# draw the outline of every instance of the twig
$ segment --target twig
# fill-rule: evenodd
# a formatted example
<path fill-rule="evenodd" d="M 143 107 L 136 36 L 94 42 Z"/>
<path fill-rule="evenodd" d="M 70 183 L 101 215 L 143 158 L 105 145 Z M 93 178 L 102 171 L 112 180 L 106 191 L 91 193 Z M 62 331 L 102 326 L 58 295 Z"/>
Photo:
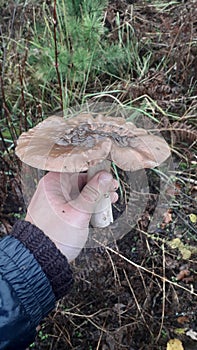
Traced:
<path fill-rule="evenodd" d="M 195 296 L 197 296 L 197 292 L 188 289 L 181 285 L 176 282 L 174 282 L 165 277 L 161 276 L 153 271 L 150 270 L 144 267 L 137 264 L 131 260 L 130 260 L 120 253 L 98 241 L 99 240 L 94 239 L 96 243 L 100 244 L 101 246 L 105 247 L 106 250 L 108 250 L 118 256 L 122 259 L 138 269 L 138 268 L 152 275 L 153 276 L 158 277 L 161 281 L 165 280 L 165 282 L 175 286 Z"/>
<path fill-rule="evenodd" d="M 53 24 L 54 24 L 53 28 L 54 36 L 55 56 L 55 68 L 56 70 L 59 87 L 60 98 L 60 102 L 62 114 L 62 118 L 64 115 L 64 109 L 63 98 L 62 87 L 60 74 L 59 70 L 58 57 L 57 37 L 56 28 L 57 30 L 57 19 L 56 4 L 56 0 L 54 0 L 53 20 Z"/>
<path fill-rule="evenodd" d="M 100 337 L 99 337 L 97 345 L 96 350 L 99 350 L 101 342 L 102 336 L 103 336 L 103 332 L 101 328 L 101 330 Z M 107 316 L 106 319 L 105 318 L 104 323 L 102 327 L 104 329 L 106 322 Z"/>
<path fill-rule="evenodd" d="M 160 338 L 163 327 L 164 322 L 165 310 L 166 291 L 166 287 L 165 280 L 166 280 L 165 273 L 165 264 L 166 266 L 165 257 L 165 250 L 163 242 L 162 244 L 162 248 L 163 264 L 163 272 L 162 289 L 163 293 L 162 304 L 162 314 L 160 326 L 159 332 L 156 339 L 156 342 L 158 342 Z"/>
<path fill-rule="evenodd" d="M 5 120 L 9 131 L 12 138 L 12 140 L 15 146 L 16 146 L 17 133 L 13 124 L 10 116 L 10 112 L 6 102 L 4 87 L 3 79 L 1 75 L 0 80 L 1 89 L 2 97 L 2 102 L 3 100 L 2 106 L 6 116 Z"/>
<path fill-rule="evenodd" d="M 123 270 L 124 274 L 130 290 L 131 292 L 133 297 L 136 304 L 136 306 L 140 315 L 141 316 L 143 321 L 144 321 L 144 323 L 152 336 L 153 336 L 153 335 L 144 317 L 141 306 L 139 304 L 133 288 L 132 287 L 127 274 L 124 268 Z"/>
<path fill-rule="evenodd" d="M 187 178 L 180 176 L 181 180 L 186 181 L 184 182 L 188 182 L 192 184 L 197 185 L 197 180 L 191 179 L 192 178 Z"/>
<path fill-rule="evenodd" d="M 22 105 L 24 116 L 24 126 L 26 132 L 28 128 L 27 123 L 27 117 L 26 104 L 24 90 L 24 76 L 23 71 L 24 73 L 24 68 L 27 57 L 27 47 L 26 50 L 24 58 L 22 61 L 22 64 L 19 63 L 18 67 L 19 71 L 19 79 L 21 87 L 21 95 Z M 20 131 L 22 132 L 23 127 L 21 124 L 21 129 Z"/>
<path fill-rule="evenodd" d="M 6 45 L 3 36 L 2 28 L 0 25 L 0 32 L 2 40 L 3 45 L 2 46 L 3 53 L 2 68 L 1 74 L 2 78 L 4 77 L 5 67 L 6 60 L 7 54 L 7 47 L 10 40 L 13 36 L 14 26 L 14 24 L 16 13 L 17 4 L 15 4 L 15 5 L 12 16 L 9 35 Z"/>

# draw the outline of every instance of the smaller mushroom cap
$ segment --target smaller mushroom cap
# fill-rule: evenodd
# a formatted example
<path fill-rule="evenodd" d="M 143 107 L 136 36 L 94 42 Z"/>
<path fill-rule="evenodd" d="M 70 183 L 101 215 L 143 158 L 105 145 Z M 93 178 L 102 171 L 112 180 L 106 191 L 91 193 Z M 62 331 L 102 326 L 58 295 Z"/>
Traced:
<path fill-rule="evenodd" d="M 62 172 L 75 172 L 86 171 L 91 166 L 93 166 L 106 159 L 113 161 L 119 168 L 128 171 L 132 171 L 144 168 L 152 168 L 159 165 L 170 156 L 170 151 L 169 147 L 163 138 L 150 134 L 146 130 L 136 127 L 132 122 L 127 122 L 124 118 L 112 117 L 107 117 L 99 114 L 95 117 L 88 113 L 83 113 L 68 119 L 56 116 L 52 116 L 48 118 L 20 136 L 17 142 L 16 153 L 21 160 L 30 166 L 44 170 Z"/>

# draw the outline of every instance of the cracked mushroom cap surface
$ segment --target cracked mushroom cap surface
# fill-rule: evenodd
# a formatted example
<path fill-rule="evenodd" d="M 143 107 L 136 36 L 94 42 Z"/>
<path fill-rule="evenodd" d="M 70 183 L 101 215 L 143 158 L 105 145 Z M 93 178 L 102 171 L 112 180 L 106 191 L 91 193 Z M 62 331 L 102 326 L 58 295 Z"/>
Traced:
<path fill-rule="evenodd" d="M 134 124 L 120 117 L 107 117 L 101 114 L 97 114 L 96 117 L 88 113 L 82 113 L 75 117 L 64 119 L 63 117 L 53 116 L 49 117 L 27 132 L 22 133 L 17 142 L 16 153 L 19 158 L 25 163 L 33 167 L 45 170 L 59 172 L 79 172 L 88 170 L 89 167 L 97 164 L 106 159 L 114 162 L 121 169 L 127 171 L 132 171 L 144 168 L 152 168 L 159 165 L 170 156 L 170 151 L 169 147 L 163 138 L 150 134 L 145 130 L 141 128 L 137 128 Z"/>

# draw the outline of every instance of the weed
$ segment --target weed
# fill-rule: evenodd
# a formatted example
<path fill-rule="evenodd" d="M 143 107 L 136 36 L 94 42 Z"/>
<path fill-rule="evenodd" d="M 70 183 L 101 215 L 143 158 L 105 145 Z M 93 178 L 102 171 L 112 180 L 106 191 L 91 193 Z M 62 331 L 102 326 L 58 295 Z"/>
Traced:
<path fill-rule="evenodd" d="M 49 338 L 49 335 L 48 334 L 44 334 L 42 330 L 41 329 L 38 333 L 38 337 L 42 340 L 40 341 L 43 341 Z"/>

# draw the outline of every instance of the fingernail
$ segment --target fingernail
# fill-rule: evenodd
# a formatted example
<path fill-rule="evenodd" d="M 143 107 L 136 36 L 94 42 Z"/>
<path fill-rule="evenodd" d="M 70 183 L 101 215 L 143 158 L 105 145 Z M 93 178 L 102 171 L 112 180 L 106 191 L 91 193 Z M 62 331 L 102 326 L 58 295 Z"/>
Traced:
<path fill-rule="evenodd" d="M 99 183 L 103 184 L 110 183 L 112 180 L 112 175 L 108 173 L 104 173 L 100 175 L 99 178 Z"/>

